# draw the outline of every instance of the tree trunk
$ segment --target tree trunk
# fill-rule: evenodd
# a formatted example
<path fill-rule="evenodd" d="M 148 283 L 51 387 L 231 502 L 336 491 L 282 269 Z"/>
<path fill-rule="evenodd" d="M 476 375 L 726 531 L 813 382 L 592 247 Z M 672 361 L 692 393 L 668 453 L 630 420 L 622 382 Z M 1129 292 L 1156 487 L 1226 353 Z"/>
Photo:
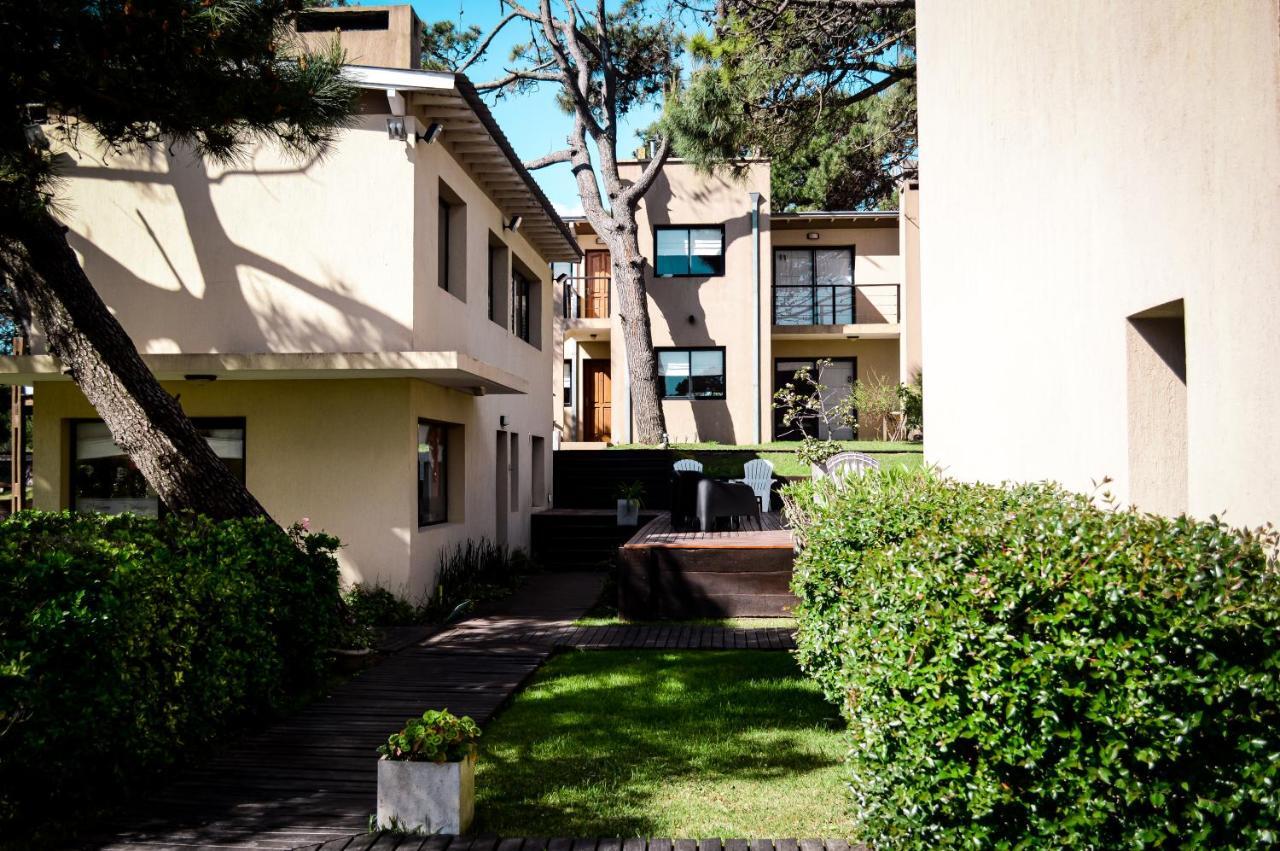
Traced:
<path fill-rule="evenodd" d="M 655 445 L 661 442 L 666 432 L 665 418 L 661 403 L 657 360 L 653 345 L 644 274 L 644 260 L 640 253 L 633 215 L 624 221 L 618 210 L 615 214 L 616 231 L 612 239 L 606 239 L 610 249 L 614 290 L 617 296 L 627 361 L 627 368 L 630 387 L 631 414 L 635 423 L 635 441 L 640 444 Z"/>
<path fill-rule="evenodd" d="M 216 519 L 267 516 L 266 511 L 218 457 L 188 419 L 175 399 L 166 392 L 143 362 L 132 341 L 93 288 L 66 239 L 65 229 L 44 211 L 10 223 L 0 240 L 0 270 L 7 274 L 14 291 L 44 333 L 49 352 L 60 359 L 65 370 L 106 423 L 113 438 L 170 510 L 196 512 Z"/>

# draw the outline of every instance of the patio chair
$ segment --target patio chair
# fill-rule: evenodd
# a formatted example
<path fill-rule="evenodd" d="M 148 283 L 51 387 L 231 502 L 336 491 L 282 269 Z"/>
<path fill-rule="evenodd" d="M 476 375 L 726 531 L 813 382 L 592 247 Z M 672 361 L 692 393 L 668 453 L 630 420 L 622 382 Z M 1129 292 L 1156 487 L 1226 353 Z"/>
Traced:
<path fill-rule="evenodd" d="M 689 471 L 702 473 L 703 469 L 703 465 L 698 461 L 691 459 L 680 459 L 674 463 L 673 468 L 676 471 Z"/>
<path fill-rule="evenodd" d="M 751 487 L 754 492 L 762 512 L 769 512 L 771 504 L 774 465 L 766 459 L 754 459 L 744 464 L 744 476 L 739 481 Z"/>
<path fill-rule="evenodd" d="M 752 488 L 742 483 L 722 482 L 704 478 L 697 483 L 697 517 L 700 531 L 705 532 L 713 531 L 721 519 L 727 520 L 730 529 L 741 528 L 741 517 L 752 517 L 759 518 L 760 513 Z"/>
<path fill-rule="evenodd" d="M 853 451 L 845 451 L 833 455 L 821 466 L 815 465 L 810 473 L 814 481 L 826 478 L 838 480 L 850 475 L 861 475 L 870 470 L 877 470 L 880 466 L 879 461 L 864 453 Z"/>

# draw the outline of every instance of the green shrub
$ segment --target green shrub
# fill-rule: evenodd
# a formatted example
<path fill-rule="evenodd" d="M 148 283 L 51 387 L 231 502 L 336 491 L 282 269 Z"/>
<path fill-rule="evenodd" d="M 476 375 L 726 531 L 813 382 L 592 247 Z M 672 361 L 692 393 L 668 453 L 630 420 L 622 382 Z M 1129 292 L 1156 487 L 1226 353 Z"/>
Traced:
<path fill-rule="evenodd" d="M 215 522 L 202 518 L 152 518 L 21 512 L 0 524 L 0 824 L 34 824 L 79 803 L 96 803 L 139 787 L 150 775 L 197 750 L 237 722 L 280 708 L 291 695 L 315 684 L 327 665 L 324 650 L 336 629 L 338 596 L 335 539 L 322 535 L 285 534 L 265 520 Z"/>
<path fill-rule="evenodd" d="M 851 738 L 848 761 L 860 838 L 879 848 L 988 847 L 1257 847 L 1276 843 L 1280 822 L 1280 584 L 1267 552 L 1277 543 L 1273 532 L 1232 530 L 1215 519 L 1201 522 L 1110 510 L 1048 484 L 1001 487 L 963 484 L 922 473 L 895 471 L 852 480 L 839 492 L 828 484 L 794 486 L 788 495 L 805 547 L 796 564 L 799 659 L 848 718 Z"/>
<path fill-rule="evenodd" d="M 435 588 L 419 605 L 419 615 L 424 622 L 439 623 L 454 619 L 477 602 L 503 597 L 515 589 L 524 576 L 536 570 L 536 566 L 522 549 L 512 550 L 486 539 L 469 540 L 441 553 Z"/>
<path fill-rule="evenodd" d="M 357 583 L 343 595 L 349 617 L 357 626 L 404 626 L 418 623 L 420 619 L 416 608 L 411 602 L 383 587 L 361 583 Z"/>
<path fill-rule="evenodd" d="M 384 759 L 404 761 L 427 761 L 439 763 L 458 761 L 475 753 L 476 742 L 481 734 L 479 728 L 470 716 L 456 717 L 447 710 L 427 710 L 420 718 L 407 720 L 402 730 L 389 736 L 387 743 L 378 748 L 378 752 Z"/>

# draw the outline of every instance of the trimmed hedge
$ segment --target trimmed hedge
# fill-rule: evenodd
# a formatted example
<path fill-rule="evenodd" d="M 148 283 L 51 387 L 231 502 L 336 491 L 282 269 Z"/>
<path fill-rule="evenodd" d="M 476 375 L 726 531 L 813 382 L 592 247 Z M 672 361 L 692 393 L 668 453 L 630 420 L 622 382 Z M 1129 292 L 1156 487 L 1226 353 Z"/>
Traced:
<path fill-rule="evenodd" d="M 281 708 L 290 695 L 314 685 L 325 669 L 325 652 L 338 622 L 338 572 L 333 553 L 338 541 L 325 535 L 287 535 L 265 520 L 216 522 L 201 518 L 156 519 L 23 511 L 0 524 L 0 825 L 35 824 L 76 804 L 101 801 L 138 788 L 149 776 L 207 744 L 232 725 Z"/>
<path fill-rule="evenodd" d="M 1272 532 L 1233 530 L 1216 520 L 1171 519 L 1099 507 L 1087 498 L 1046 484 L 1005 487 L 963 484 L 921 472 L 887 471 L 853 480 L 838 492 L 827 483 L 790 488 L 790 509 L 806 546 L 796 563 L 799 659 L 849 721 L 851 743 L 848 759 L 859 838 L 878 848 L 993 847 L 1257 847 L 1276 843 L 1280 829 L 1280 595 Z"/>

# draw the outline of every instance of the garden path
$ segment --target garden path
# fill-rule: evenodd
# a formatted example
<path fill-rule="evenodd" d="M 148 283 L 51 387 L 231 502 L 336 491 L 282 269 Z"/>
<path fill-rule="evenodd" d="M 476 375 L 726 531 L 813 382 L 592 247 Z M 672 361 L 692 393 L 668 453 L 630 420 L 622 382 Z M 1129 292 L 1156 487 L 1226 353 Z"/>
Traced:
<path fill-rule="evenodd" d="M 160 849 L 341 849 L 395 848 L 398 839 L 365 835 L 376 798 L 376 747 L 407 718 L 427 708 L 442 707 L 485 724 L 557 648 L 736 648 L 784 649 L 793 645 L 786 629 L 750 630 L 705 626 L 577 626 L 574 622 L 597 600 L 605 577 L 599 573 L 552 573 L 535 576 L 515 595 L 384 659 L 285 721 L 231 743 L 203 764 L 185 771 L 94 841 L 75 846 L 106 851 L 156 851 Z M 535 840 L 505 840 L 501 851 L 534 851 Z M 779 844 L 776 851 L 844 851 L 816 848 L 795 849 Z M 418 851 L 420 839 L 403 845 Z M 473 851 L 499 851 L 495 845 Z"/>

